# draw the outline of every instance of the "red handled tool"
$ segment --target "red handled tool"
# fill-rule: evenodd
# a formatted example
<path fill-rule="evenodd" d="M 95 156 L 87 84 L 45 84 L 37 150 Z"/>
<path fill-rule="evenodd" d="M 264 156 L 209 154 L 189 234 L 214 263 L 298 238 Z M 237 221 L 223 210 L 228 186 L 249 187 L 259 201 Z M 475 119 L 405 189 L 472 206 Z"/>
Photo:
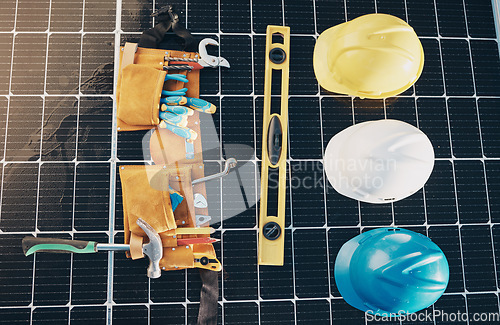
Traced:
<path fill-rule="evenodd" d="M 213 243 L 220 241 L 221 240 L 213 238 L 207 237 L 202 237 L 200 238 L 191 238 L 181 239 L 177 239 L 177 245 L 181 246 L 182 245 L 200 244 Z"/>
<path fill-rule="evenodd" d="M 199 42 L 199 52 L 200 58 L 184 58 L 166 57 L 163 59 L 170 64 L 167 66 L 163 66 L 164 70 L 189 70 L 187 71 L 202 69 L 206 67 L 210 67 L 214 68 L 219 66 L 223 67 L 230 68 L 230 64 L 225 58 L 209 55 L 206 49 L 206 45 L 212 45 L 219 46 L 218 41 L 208 38 L 206 38 Z"/>

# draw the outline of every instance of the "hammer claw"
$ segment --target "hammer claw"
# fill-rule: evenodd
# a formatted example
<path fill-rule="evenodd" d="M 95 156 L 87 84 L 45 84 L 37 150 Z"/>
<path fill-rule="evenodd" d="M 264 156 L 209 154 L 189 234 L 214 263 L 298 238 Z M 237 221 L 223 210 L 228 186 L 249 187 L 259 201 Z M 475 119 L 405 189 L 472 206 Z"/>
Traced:
<path fill-rule="evenodd" d="M 142 218 L 138 218 L 137 223 L 141 228 L 145 232 L 149 239 L 149 243 L 143 245 L 143 253 L 149 258 L 150 262 L 147 273 L 149 278 L 159 278 L 161 275 L 161 271 L 159 263 L 163 256 L 163 251 L 161 238 L 157 232 L 146 222 Z"/>

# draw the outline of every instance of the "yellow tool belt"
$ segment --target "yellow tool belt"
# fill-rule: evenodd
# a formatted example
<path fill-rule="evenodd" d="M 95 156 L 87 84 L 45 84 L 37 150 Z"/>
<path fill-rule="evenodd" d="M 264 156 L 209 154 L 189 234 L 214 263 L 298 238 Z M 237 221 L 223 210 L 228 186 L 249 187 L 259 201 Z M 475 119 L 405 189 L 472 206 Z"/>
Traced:
<path fill-rule="evenodd" d="M 194 208 L 194 193 L 198 193 L 206 197 L 205 183 L 191 185 L 192 180 L 204 177 L 201 137 L 189 144 L 194 152 L 193 157 L 187 158 L 187 143 L 185 139 L 165 129 L 158 129 L 160 100 L 162 90 L 173 91 L 184 87 L 184 83 L 176 80 L 165 80 L 166 72 L 163 68 L 166 56 L 177 57 L 194 58 L 197 53 L 156 49 L 137 48 L 136 44 L 128 43 L 121 50 L 116 96 L 117 100 L 117 123 L 118 131 L 150 130 L 154 128 L 150 142 L 151 156 L 156 165 L 120 166 L 120 175 L 124 215 L 125 244 L 131 244 L 131 249 L 127 256 L 133 259 L 141 258 L 143 240 L 148 238 L 136 223 L 138 218 L 142 218 L 157 231 L 162 239 L 163 257 L 159 266 L 164 270 L 169 270 L 195 267 L 218 271 L 221 267 L 212 244 L 206 243 L 179 245 L 178 241 L 182 239 L 208 237 L 210 234 L 177 234 L 176 228 L 192 229 L 196 227 L 195 214 L 208 215 L 208 208 Z M 189 80 L 186 97 L 199 98 L 199 70 L 173 72 L 185 74 Z M 189 118 L 187 127 L 201 135 L 199 113 L 195 110 Z M 179 193 L 184 199 L 173 211 L 170 195 L 172 189 Z"/>

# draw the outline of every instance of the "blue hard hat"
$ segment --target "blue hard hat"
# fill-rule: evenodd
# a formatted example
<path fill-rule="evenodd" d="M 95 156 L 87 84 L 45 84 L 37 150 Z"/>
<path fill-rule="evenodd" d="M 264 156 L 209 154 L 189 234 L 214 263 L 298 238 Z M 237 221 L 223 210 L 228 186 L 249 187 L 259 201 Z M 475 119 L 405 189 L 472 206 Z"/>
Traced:
<path fill-rule="evenodd" d="M 440 298 L 447 286 L 449 279 L 449 268 L 447 260 L 441 249 L 427 237 L 415 232 L 400 228 L 380 228 L 360 234 L 347 242 L 341 247 L 335 262 L 335 280 L 338 288 L 345 301 L 354 307 L 368 313 L 384 316 L 391 314 L 409 314 L 427 308 Z"/>

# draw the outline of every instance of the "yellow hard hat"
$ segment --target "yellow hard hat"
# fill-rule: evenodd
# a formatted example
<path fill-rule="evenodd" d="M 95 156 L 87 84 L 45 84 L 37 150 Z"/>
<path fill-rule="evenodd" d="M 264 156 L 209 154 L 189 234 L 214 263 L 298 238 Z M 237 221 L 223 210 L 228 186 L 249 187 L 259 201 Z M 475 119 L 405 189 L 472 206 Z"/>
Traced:
<path fill-rule="evenodd" d="M 328 91 L 364 98 L 378 99 L 394 96 L 401 93 L 414 84 L 421 74 L 424 62 L 424 55 L 421 43 L 412 27 L 402 20 L 391 15 L 383 14 L 368 14 L 330 28 L 326 30 L 319 36 L 314 49 L 313 63 L 316 77 L 320 85 Z"/>

